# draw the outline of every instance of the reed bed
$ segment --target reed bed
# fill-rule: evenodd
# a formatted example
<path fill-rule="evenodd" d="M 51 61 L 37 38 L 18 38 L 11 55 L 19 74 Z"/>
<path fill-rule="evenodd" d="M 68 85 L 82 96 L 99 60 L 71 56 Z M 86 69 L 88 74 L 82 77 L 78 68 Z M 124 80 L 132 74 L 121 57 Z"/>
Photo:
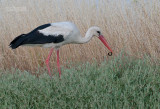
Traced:
<path fill-rule="evenodd" d="M 1 0 L 0 3 L 0 69 L 6 69 L 17 68 L 23 70 L 29 70 L 34 71 L 45 66 L 45 60 L 48 54 L 50 49 L 41 48 L 37 47 L 20 47 L 15 50 L 11 50 L 8 45 L 15 37 L 23 33 L 27 33 L 38 26 L 47 23 L 63 21 L 72 21 L 77 25 L 81 32 L 83 37 L 88 28 L 95 25 L 100 27 L 103 33 L 109 44 L 113 50 L 113 56 L 119 55 L 122 50 L 128 54 L 129 56 L 133 56 L 139 58 L 143 58 L 144 55 L 147 55 L 151 58 L 156 59 L 160 59 L 160 12 L 159 14 L 160 6 L 160 0 L 144 1 L 146 0 L 135 1 L 135 0 L 128 2 L 125 0 L 98 0 L 100 1 L 94 0 L 52 0 L 39 0 L 38 2 L 34 0 L 15 0 L 5 1 Z M 108 51 L 98 39 L 94 38 L 88 43 L 81 45 L 66 45 L 60 48 L 60 57 L 61 64 L 65 67 L 72 63 L 72 64 L 82 62 L 91 62 L 95 61 L 99 62 L 106 59 L 109 59 L 108 54 L 107 56 Z M 54 68 L 56 61 L 56 54 L 53 53 L 52 57 L 50 62 L 51 68 Z"/>

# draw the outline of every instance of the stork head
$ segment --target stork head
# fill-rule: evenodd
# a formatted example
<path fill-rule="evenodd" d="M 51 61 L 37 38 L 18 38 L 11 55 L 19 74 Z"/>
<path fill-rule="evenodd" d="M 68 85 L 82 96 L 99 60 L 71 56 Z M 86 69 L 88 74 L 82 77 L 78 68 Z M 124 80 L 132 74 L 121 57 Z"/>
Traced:
<path fill-rule="evenodd" d="M 99 37 L 99 36 L 101 33 L 101 31 L 99 27 L 96 26 L 92 26 L 94 27 L 89 28 L 92 35 L 93 36 Z"/>
<path fill-rule="evenodd" d="M 92 35 L 98 37 L 101 41 L 110 51 L 108 54 L 110 57 L 112 54 L 112 50 L 109 46 L 106 40 L 102 34 L 100 28 L 96 26 L 89 28 L 92 30 L 90 30 L 92 34 Z"/>

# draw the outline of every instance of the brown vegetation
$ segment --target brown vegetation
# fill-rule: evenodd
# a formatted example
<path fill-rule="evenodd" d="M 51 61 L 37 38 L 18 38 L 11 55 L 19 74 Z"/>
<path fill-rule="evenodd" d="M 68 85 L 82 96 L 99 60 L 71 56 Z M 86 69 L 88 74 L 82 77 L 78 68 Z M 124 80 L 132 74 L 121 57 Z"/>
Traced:
<path fill-rule="evenodd" d="M 92 0 L 52 0 L 41 0 L 37 1 L 31 0 L 11 0 L 9 1 L 0 1 L 0 68 L 4 69 L 13 67 L 21 69 L 32 70 L 36 70 L 40 67 L 37 66 L 43 66 L 50 49 L 41 48 L 35 47 L 20 47 L 15 50 L 11 50 L 8 45 L 15 37 L 23 33 L 26 33 L 30 31 L 40 25 L 47 23 L 62 21 L 72 21 L 77 25 L 81 32 L 83 36 L 89 27 L 94 25 L 99 26 L 102 30 L 103 34 L 109 43 L 114 52 L 114 56 L 119 54 L 122 50 L 126 52 L 131 56 L 139 58 L 143 57 L 144 55 L 148 55 L 152 58 L 160 58 L 160 0 L 153 0 L 149 3 L 144 0 L 138 1 L 132 1 L 131 3 L 127 3 L 126 0 L 117 0 L 113 1 L 105 0 L 101 0 L 97 3 Z M 101 61 L 109 57 L 107 56 L 108 51 L 98 39 L 94 38 L 89 43 L 82 45 L 69 45 L 63 46 L 60 50 L 60 59 L 63 66 L 67 66 L 67 63 L 72 62 L 83 62 L 96 60 Z M 51 60 L 51 67 L 54 68 L 56 61 L 56 54 L 53 53 Z"/>

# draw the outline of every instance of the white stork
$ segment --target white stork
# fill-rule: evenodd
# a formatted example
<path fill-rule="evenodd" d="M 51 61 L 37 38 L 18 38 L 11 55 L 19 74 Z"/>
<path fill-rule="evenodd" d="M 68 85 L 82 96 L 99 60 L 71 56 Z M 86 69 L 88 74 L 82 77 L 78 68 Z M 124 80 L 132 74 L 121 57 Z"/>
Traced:
<path fill-rule="evenodd" d="M 57 54 L 57 64 L 59 75 L 60 77 L 61 75 L 61 73 L 59 61 L 59 48 L 63 45 L 71 43 L 77 44 L 81 44 L 86 43 L 91 40 L 92 37 L 94 36 L 98 37 L 107 48 L 111 51 L 108 55 L 112 55 L 112 49 L 108 46 L 107 42 L 101 33 L 100 28 L 96 26 L 90 27 L 86 33 L 85 37 L 82 37 L 79 30 L 74 23 L 70 22 L 59 22 L 55 23 L 51 23 L 42 25 L 38 27 L 30 32 L 26 34 L 23 34 L 17 37 L 10 43 L 10 47 L 13 49 L 15 49 L 20 46 L 22 45 L 26 45 L 33 46 L 33 45 L 42 47 L 51 48 L 50 52 L 46 60 L 46 65 L 48 69 L 48 74 L 52 77 L 50 70 L 49 63 L 50 58 L 55 47 Z"/>

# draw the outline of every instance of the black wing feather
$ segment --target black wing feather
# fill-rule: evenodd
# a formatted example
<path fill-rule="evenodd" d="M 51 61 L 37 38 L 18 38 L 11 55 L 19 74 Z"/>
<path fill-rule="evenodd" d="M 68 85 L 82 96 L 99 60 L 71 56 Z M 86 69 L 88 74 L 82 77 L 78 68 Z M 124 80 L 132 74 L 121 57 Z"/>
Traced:
<path fill-rule="evenodd" d="M 64 39 L 63 35 L 59 35 L 57 36 L 53 35 L 49 35 L 47 36 L 42 33 L 38 33 L 40 32 L 37 30 L 41 30 L 46 28 L 52 25 L 50 24 L 46 24 L 42 25 L 36 28 L 27 34 L 23 34 L 17 37 L 10 43 L 10 47 L 13 49 L 14 49 L 20 46 L 20 45 L 29 44 L 39 44 L 54 43 L 59 43 L 63 41 L 64 41 Z"/>
<path fill-rule="evenodd" d="M 14 49 L 21 45 L 21 44 L 25 39 L 25 34 L 20 34 L 22 35 L 17 36 L 10 44 L 9 46 L 13 49 Z"/>
<path fill-rule="evenodd" d="M 59 43 L 63 41 L 64 41 L 63 35 L 59 35 L 57 36 L 53 35 L 49 35 L 47 36 L 42 33 L 40 33 L 37 31 L 33 33 L 28 35 L 26 39 L 23 43 L 24 44 L 39 44 L 54 43 Z"/>

